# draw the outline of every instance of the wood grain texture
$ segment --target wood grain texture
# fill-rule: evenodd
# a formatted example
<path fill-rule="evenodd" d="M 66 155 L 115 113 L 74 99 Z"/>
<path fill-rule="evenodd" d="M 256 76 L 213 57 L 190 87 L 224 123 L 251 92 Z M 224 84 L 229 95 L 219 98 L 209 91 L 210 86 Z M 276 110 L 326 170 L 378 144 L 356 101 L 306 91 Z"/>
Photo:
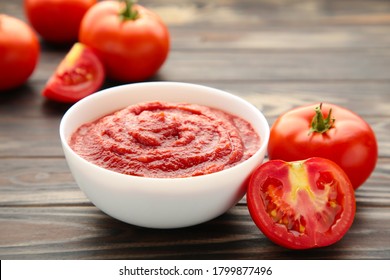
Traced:
<path fill-rule="evenodd" d="M 44 206 L 73 205 L 77 206 L 84 205 L 92 205 L 89 201 L 77 186 L 63 158 L 12 158 L 0 161 L 0 207 L 9 206 L 27 207 L 30 206 Z M 390 179 L 390 160 L 386 158 L 379 160 L 377 167 L 365 184 L 356 191 L 356 200 L 362 205 L 370 207 L 385 207 L 390 205 L 390 195 L 388 183 Z M 239 204 L 246 204 L 245 197 Z"/>
<path fill-rule="evenodd" d="M 112 219 L 91 206 L 75 207 L 28 207 L 16 208 L 8 207 L 0 213 L 3 237 L 0 241 L 2 259 L 45 259 L 49 258 L 62 259 L 197 259 L 334 259 L 374 259 L 387 258 L 390 251 L 390 243 L 386 242 L 390 233 L 388 226 L 390 222 L 390 213 L 379 208 L 365 207 L 359 207 L 353 224 L 350 230 L 340 242 L 329 247 L 308 251 L 293 251 L 282 248 L 270 242 L 254 225 L 245 206 L 237 206 L 220 217 L 201 225 L 185 229 L 161 230 L 146 229 L 128 225 Z"/>
<path fill-rule="evenodd" d="M 47 80 L 70 47 L 54 47 L 41 40 L 41 54 L 38 66 L 26 84 L 12 91 L 0 93 L 0 259 L 390 259 L 390 95 L 390 2 L 385 0 L 366 1 L 362 0 L 304 0 L 300 1 L 278 0 L 215 0 L 168 0 L 164 1 L 144 0 L 142 4 L 149 7 L 161 16 L 168 25 L 172 39 L 169 59 L 151 81 L 176 81 L 197 83 L 226 90 L 249 101 L 264 113 L 271 125 L 281 113 L 295 107 L 309 103 L 330 102 L 349 108 L 364 118 L 374 129 L 379 143 L 379 157 L 376 169 L 366 183 L 356 191 L 357 211 L 353 226 L 342 240 L 330 247 L 306 251 L 287 250 L 272 243 L 256 228 L 248 212 L 245 197 L 227 213 L 209 222 L 189 228 L 170 230 L 155 230 L 136 227 L 117 221 L 98 210 L 78 188 L 66 164 L 59 140 L 58 128 L 61 118 L 70 106 L 47 101 L 40 94 Z M 25 20 L 21 0 L 1 0 L 0 11 Z M 117 85 L 116 81 L 106 81 L 105 88 Z"/>

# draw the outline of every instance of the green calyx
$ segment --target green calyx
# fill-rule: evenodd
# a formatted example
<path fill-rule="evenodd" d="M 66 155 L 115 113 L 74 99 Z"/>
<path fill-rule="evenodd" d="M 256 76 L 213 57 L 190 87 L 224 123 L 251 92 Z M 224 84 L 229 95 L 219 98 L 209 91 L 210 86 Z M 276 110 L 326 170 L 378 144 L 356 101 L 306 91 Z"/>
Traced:
<path fill-rule="evenodd" d="M 332 108 L 329 109 L 329 112 L 327 118 L 324 118 L 324 116 L 322 113 L 322 103 L 317 107 L 315 109 L 315 115 L 312 120 L 311 125 L 310 132 L 309 130 L 309 135 L 314 132 L 321 133 L 321 134 L 327 132 L 334 124 L 335 120 L 332 116 Z"/>
<path fill-rule="evenodd" d="M 139 16 L 139 15 L 138 11 L 133 8 L 134 4 L 138 1 L 132 0 L 123 0 L 121 1 L 125 3 L 125 6 L 123 10 L 121 11 L 120 16 L 123 21 L 128 20 L 137 20 Z"/>

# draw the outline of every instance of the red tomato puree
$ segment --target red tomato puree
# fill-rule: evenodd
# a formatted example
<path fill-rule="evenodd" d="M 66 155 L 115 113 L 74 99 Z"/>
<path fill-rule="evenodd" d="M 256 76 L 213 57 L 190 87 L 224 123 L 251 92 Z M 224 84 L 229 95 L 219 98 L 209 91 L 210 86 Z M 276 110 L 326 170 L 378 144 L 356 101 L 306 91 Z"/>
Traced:
<path fill-rule="evenodd" d="M 133 105 L 101 118 L 93 122 L 82 125 L 71 137 L 70 145 L 74 151 L 87 160 L 107 169 L 126 174 L 140 176 L 166 178 L 196 176 L 216 172 L 233 166 L 249 158 L 260 148 L 260 138 L 248 122 L 238 117 L 219 110 L 199 105 L 182 103 L 166 103 L 157 101 Z"/>

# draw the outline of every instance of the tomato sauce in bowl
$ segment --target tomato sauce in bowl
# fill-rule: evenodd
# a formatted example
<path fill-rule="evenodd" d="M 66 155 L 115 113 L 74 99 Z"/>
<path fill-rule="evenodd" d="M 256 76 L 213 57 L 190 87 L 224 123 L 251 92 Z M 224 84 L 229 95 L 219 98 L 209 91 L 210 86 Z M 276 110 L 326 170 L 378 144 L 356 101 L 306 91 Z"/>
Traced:
<path fill-rule="evenodd" d="M 72 135 L 69 142 L 70 147 L 83 158 L 103 168 L 125 174 L 153 178 L 176 178 L 197 176 L 217 172 L 236 165 L 251 157 L 260 147 L 260 138 L 249 122 L 241 118 L 218 109 L 195 104 L 153 101 L 132 105 L 79 127 Z"/>
<path fill-rule="evenodd" d="M 60 138 L 66 160 L 77 184 L 95 206 L 110 216 L 127 223 L 139 226 L 154 228 L 177 228 L 195 225 L 213 219 L 224 213 L 242 199 L 246 192 L 249 178 L 254 169 L 263 162 L 269 139 L 269 126 L 267 120 L 260 110 L 242 98 L 221 90 L 200 85 L 175 82 L 146 82 L 111 87 L 85 97 L 70 108 L 63 116 L 59 129 Z M 97 159 L 97 163 L 92 162 L 93 157 Z"/>

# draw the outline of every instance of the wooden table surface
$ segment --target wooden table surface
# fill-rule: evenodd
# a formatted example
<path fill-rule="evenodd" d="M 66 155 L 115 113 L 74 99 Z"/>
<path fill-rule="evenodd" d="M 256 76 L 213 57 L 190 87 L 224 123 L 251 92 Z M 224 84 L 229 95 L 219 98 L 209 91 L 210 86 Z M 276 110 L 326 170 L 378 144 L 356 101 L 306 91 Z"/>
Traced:
<path fill-rule="evenodd" d="M 52 47 L 43 42 L 39 64 L 27 83 L 18 89 L 0 94 L 0 259 L 390 259 L 390 2 L 385 0 L 358 1 L 336 0 L 331 1 L 247 0 L 176 0 L 154 1 L 138 1 L 158 13 L 165 21 L 170 29 L 172 44 L 169 58 L 159 72 L 152 80 L 190 82 L 214 87 L 228 91 L 249 101 L 262 110 L 271 125 L 278 115 L 296 106 L 316 102 L 332 102 L 348 108 L 360 115 L 374 128 L 379 144 L 379 157 L 376 169 L 367 182 L 356 191 L 357 211 L 354 223 L 344 238 L 334 246 L 306 251 L 291 251 L 275 245 L 264 237 L 251 220 L 245 198 L 225 214 L 207 223 L 183 229 L 161 230 L 142 228 L 126 224 L 109 217 L 93 206 L 77 186 L 67 166 L 60 144 L 58 130 L 60 119 L 69 106 L 46 101 L 41 95 L 41 89 L 69 48 Z M 0 0 L 0 12 L 26 20 L 20 0 Z M 106 82 L 105 87 L 114 86 L 115 82 Z"/>

